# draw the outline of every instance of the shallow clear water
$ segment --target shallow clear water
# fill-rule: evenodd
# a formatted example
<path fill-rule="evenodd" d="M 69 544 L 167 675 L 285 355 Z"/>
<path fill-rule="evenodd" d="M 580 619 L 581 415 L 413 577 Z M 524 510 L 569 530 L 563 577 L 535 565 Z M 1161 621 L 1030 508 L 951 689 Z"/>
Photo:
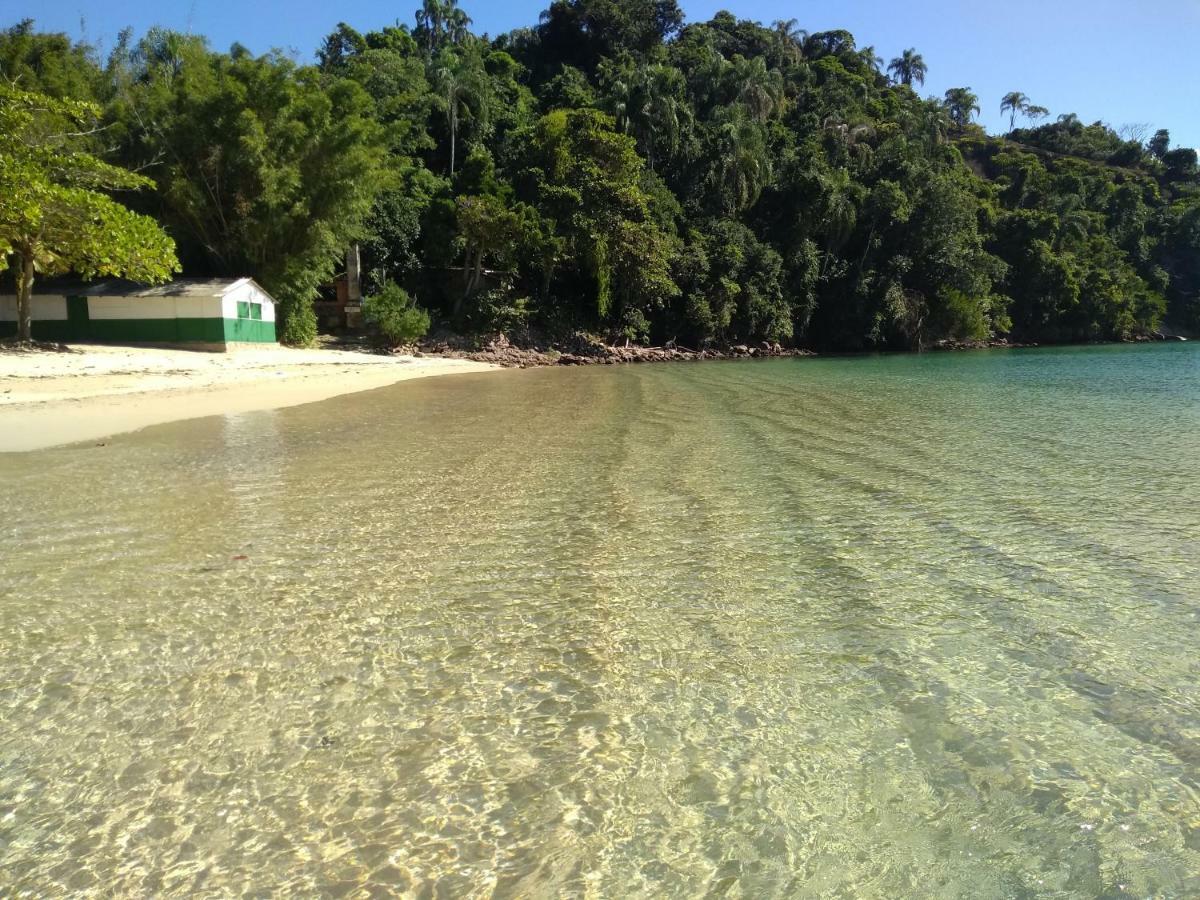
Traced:
<path fill-rule="evenodd" d="M 1182 345 L 533 371 L 433 379 L 293 409 L 179 423 L 80 447 L 0 458 L 0 895 L 330 895 L 505 896 L 1183 897 L 1200 895 L 1200 485 L 1200 347 Z"/>

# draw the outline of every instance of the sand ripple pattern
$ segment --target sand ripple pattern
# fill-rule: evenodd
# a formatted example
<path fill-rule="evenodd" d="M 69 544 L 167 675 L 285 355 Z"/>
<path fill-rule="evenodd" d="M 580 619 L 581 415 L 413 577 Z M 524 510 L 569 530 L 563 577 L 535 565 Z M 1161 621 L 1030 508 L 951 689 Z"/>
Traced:
<path fill-rule="evenodd" d="M 1195 651 L 1200 601 L 1200 353 L 1194 345 L 515 372 L 413 383 L 292 409 L 178 423 L 92 446 L 0 458 L 0 723 L 0 896 L 824 897 L 1187 897 L 1200 895 L 1200 666 Z"/>

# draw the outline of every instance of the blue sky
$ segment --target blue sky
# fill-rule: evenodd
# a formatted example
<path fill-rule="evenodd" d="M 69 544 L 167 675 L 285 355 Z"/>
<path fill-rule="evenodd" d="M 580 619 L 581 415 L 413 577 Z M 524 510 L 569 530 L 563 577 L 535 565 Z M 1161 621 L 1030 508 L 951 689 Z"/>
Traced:
<path fill-rule="evenodd" d="M 1200 87 L 1196 61 L 1200 46 L 1200 0 L 1007 0 L 1006 4 L 953 0 L 811 0 L 802 3 L 774 0 L 681 0 L 688 21 L 703 21 L 723 7 L 739 16 L 764 22 L 795 17 L 809 31 L 844 28 L 854 33 L 860 46 L 872 45 L 887 60 L 912 45 L 923 54 L 931 71 L 924 92 L 940 95 L 950 86 L 970 86 L 981 98 L 984 125 L 996 132 L 1007 125 L 999 110 L 1000 99 L 1008 90 L 1021 90 L 1055 115 L 1074 111 L 1087 122 L 1102 119 L 1117 127 L 1130 122 L 1170 128 L 1175 143 L 1200 148 Z M 24 17 L 33 17 L 42 29 L 64 31 L 110 47 L 118 30 L 129 24 L 139 32 L 154 24 L 206 34 L 217 50 L 239 41 L 258 53 L 278 46 L 309 62 L 320 40 L 341 19 L 362 31 L 401 21 L 411 23 L 418 0 L 387 3 L 376 0 L 344 0 L 334 5 L 278 0 L 0 0 L 0 26 L 5 27 Z M 549 0 L 460 0 L 480 31 L 497 32 L 534 23 Z"/>

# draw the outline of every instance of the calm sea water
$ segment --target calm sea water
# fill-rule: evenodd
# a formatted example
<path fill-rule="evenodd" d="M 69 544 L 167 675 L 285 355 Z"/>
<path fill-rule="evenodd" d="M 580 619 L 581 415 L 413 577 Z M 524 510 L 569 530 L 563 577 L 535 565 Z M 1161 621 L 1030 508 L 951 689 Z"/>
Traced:
<path fill-rule="evenodd" d="M 299 408 L 178 423 L 92 445 L 0 458 L 0 894 L 503 897 L 1195 897 L 1200 892 L 1200 346 L 1185 345 L 533 371 L 433 379 Z"/>

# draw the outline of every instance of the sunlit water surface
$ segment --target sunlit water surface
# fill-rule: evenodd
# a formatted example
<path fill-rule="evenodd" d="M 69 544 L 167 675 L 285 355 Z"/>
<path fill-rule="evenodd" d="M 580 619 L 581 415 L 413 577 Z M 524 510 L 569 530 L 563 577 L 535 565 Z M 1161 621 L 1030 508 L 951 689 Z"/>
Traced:
<path fill-rule="evenodd" d="M 234 896 L 773 897 L 1192 897 L 1200 895 L 1200 486 L 1200 347 L 1186 345 L 514 372 L 432 379 L 299 408 L 177 423 L 87 446 L 0 458 L 0 895 Z"/>

